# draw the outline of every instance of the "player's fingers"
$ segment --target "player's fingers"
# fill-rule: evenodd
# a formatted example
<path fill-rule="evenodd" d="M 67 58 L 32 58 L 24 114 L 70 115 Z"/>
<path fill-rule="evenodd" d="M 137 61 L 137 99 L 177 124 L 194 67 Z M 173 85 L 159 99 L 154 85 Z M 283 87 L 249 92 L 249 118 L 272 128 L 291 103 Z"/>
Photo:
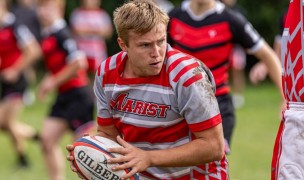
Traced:
<path fill-rule="evenodd" d="M 122 176 L 121 179 L 123 180 L 127 179 L 131 177 L 135 174 L 137 173 L 137 169 L 135 168 L 133 168 L 130 172 Z"/>
<path fill-rule="evenodd" d="M 66 159 L 69 161 L 74 161 L 75 159 L 73 156 L 69 155 L 67 155 Z"/>
<path fill-rule="evenodd" d="M 125 157 L 127 156 L 119 156 L 121 157 L 110 158 L 106 161 L 111 164 L 118 163 L 124 163 L 129 161 L 132 159 Z M 123 168 L 118 168 L 121 169 L 125 169 Z M 120 164 L 119 167 L 121 167 Z M 125 166 L 126 165 L 122 166 L 125 167 Z"/>
<path fill-rule="evenodd" d="M 119 136 L 117 136 L 117 142 L 124 147 L 128 148 L 126 147 L 132 147 L 132 145 L 128 143 Z"/>
<path fill-rule="evenodd" d="M 66 149 L 70 152 L 74 150 L 74 146 L 72 145 L 68 145 L 67 144 Z"/>
<path fill-rule="evenodd" d="M 130 152 L 127 148 L 119 147 L 112 147 L 114 148 L 109 148 L 106 150 L 112 153 L 117 153 L 123 155 L 125 155 Z"/>
<path fill-rule="evenodd" d="M 70 163 L 70 167 L 73 172 L 78 172 L 76 168 L 73 164 L 74 163 Z"/>
<path fill-rule="evenodd" d="M 127 162 L 125 163 L 120 163 L 120 164 L 113 167 L 112 168 L 113 171 L 117 171 L 127 169 L 131 169 L 135 168 L 135 165 L 137 165 L 131 162 Z"/>

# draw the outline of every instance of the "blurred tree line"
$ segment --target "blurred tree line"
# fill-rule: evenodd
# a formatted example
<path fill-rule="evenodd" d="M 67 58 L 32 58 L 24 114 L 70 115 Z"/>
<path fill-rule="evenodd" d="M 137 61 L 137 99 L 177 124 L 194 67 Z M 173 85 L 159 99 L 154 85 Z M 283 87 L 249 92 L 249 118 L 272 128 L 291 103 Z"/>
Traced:
<path fill-rule="evenodd" d="M 247 18 L 270 45 L 272 46 L 274 39 L 275 35 L 279 32 L 279 20 L 283 13 L 286 9 L 289 3 L 289 0 L 238 0 L 237 2 L 246 12 L 246 16 Z M 125 0 L 102 0 L 102 8 L 108 12 L 111 17 L 115 8 L 119 6 L 125 2 Z M 80 0 L 66 0 L 66 9 L 65 18 L 68 22 L 71 12 L 80 5 Z M 112 38 L 107 41 L 108 47 L 108 54 L 110 55 L 114 54 L 120 50 L 116 42 L 117 36 L 115 32 Z M 175 6 L 179 6 L 183 0 L 170 0 Z M 255 63 L 255 61 L 247 61 L 250 63 Z M 16 0 L 11 0 L 15 3 Z"/>

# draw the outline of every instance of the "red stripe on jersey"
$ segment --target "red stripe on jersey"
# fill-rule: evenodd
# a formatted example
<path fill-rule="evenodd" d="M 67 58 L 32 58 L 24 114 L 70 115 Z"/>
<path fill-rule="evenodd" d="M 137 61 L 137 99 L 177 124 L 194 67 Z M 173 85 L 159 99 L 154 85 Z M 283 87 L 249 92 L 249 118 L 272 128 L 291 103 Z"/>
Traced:
<path fill-rule="evenodd" d="M 227 172 L 228 170 L 228 162 L 226 156 L 224 155 L 222 159 L 219 161 L 214 161 L 210 163 L 205 164 L 197 167 L 201 169 L 201 171 L 199 171 L 193 170 L 193 177 L 194 179 L 205 180 L 225 180 L 229 179 L 229 176 Z M 202 171 L 205 172 L 203 176 L 201 172 Z"/>
<path fill-rule="evenodd" d="M 284 127 L 285 122 L 284 113 L 283 111 L 282 115 L 283 119 L 280 124 L 279 128 L 275 142 L 273 154 L 271 168 L 271 180 L 275 180 L 278 179 L 278 174 L 279 162 L 278 164 L 282 151 L 282 136 L 284 129 L 285 125 Z"/>
<path fill-rule="evenodd" d="M 110 68 L 110 66 L 113 56 L 112 56 L 108 58 L 107 57 L 105 65 L 105 69 L 104 69 L 106 73 Z M 123 51 L 119 53 L 115 59 L 117 65 L 120 61 L 121 63 L 122 57 L 122 56 L 124 52 Z"/>
<path fill-rule="evenodd" d="M 190 124 L 189 127 L 192 132 L 196 132 L 205 130 L 215 126 L 222 122 L 222 119 L 220 114 L 217 115 L 211 118 L 200 123 Z"/>
<path fill-rule="evenodd" d="M 141 172 L 139 173 L 146 177 L 149 177 L 149 179 L 160 179 L 156 177 L 145 171 L 143 172 Z M 190 180 L 191 178 L 191 174 L 190 176 L 189 174 L 181 177 L 174 177 L 174 180 Z M 200 177 L 203 175 L 198 176 Z"/>
<path fill-rule="evenodd" d="M 119 53 L 116 59 L 116 64 L 119 64 L 122 60 L 122 56 L 124 52 L 123 51 Z"/>
<path fill-rule="evenodd" d="M 97 117 L 97 124 L 100 126 L 106 126 L 113 125 L 115 122 L 113 118 L 105 118 Z"/>
<path fill-rule="evenodd" d="M 100 64 L 97 70 L 97 75 L 100 76 L 101 70 L 101 64 Z"/>
<path fill-rule="evenodd" d="M 172 50 L 167 53 L 167 58 L 169 58 L 174 55 L 180 53 L 180 52 L 176 50 Z"/>
<path fill-rule="evenodd" d="M 105 63 L 104 72 L 106 72 L 110 69 L 110 65 L 111 57 L 107 58 Z"/>
<path fill-rule="evenodd" d="M 187 87 L 199 80 L 203 78 L 202 74 L 200 73 L 201 74 L 197 74 L 193 76 L 184 82 L 183 86 L 186 87 Z"/>
<path fill-rule="evenodd" d="M 168 73 L 169 73 L 175 69 L 173 68 L 176 68 L 182 61 L 191 59 L 191 57 L 187 56 L 183 56 L 183 57 L 176 59 L 174 62 L 169 65 L 168 69 Z"/>
<path fill-rule="evenodd" d="M 192 69 L 193 69 L 199 66 L 198 62 L 196 62 L 191 64 L 187 66 L 186 66 L 177 74 L 173 80 L 175 82 L 177 82 L 180 78 L 183 74 L 184 76 L 184 74 Z"/>
<path fill-rule="evenodd" d="M 230 92 L 230 87 L 227 85 L 226 85 L 222 87 L 217 89 L 215 95 L 218 96 L 226 94 L 229 92 Z"/>
<path fill-rule="evenodd" d="M 117 121 L 120 122 L 116 124 L 118 130 L 124 134 L 124 138 L 126 141 L 135 143 L 138 142 L 147 142 L 152 144 L 155 143 L 175 142 L 180 139 L 189 136 L 189 130 L 186 121 L 184 120 L 177 124 L 167 127 L 158 127 L 152 128 L 140 127 L 129 124 L 122 123 L 121 121 Z"/>
<path fill-rule="evenodd" d="M 207 47 L 213 44 L 227 42 L 231 39 L 232 35 L 230 31 L 229 24 L 228 22 L 222 22 L 215 24 L 198 27 L 193 27 L 183 22 L 178 19 L 173 18 L 171 21 L 170 29 L 169 29 L 172 39 L 173 39 L 179 43 L 184 45 L 190 48 L 194 48 Z"/>

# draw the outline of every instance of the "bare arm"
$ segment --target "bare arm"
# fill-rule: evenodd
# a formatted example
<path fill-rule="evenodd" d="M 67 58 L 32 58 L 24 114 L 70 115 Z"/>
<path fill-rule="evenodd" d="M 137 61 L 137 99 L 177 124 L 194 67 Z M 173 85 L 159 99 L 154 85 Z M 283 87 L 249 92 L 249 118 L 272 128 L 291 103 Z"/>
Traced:
<path fill-rule="evenodd" d="M 151 161 L 151 166 L 164 167 L 173 167 L 190 166 L 199 165 L 210 162 L 222 159 L 224 154 L 224 141 L 223 135 L 222 124 L 219 125 L 201 132 L 194 133 L 197 139 L 192 141 L 189 143 L 175 148 L 163 150 L 153 151 L 148 151 Z"/>
<path fill-rule="evenodd" d="M 58 73 L 56 75 L 52 75 L 50 74 L 46 75 L 39 87 L 38 91 L 38 95 L 39 99 L 43 100 L 44 98 L 49 92 L 58 87 L 71 78 L 76 75 L 76 74 L 78 70 L 83 68 L 87 68 L 87 63 L 85 59 L 83 57 L 82 59 L 74 60 L 65 67 Z"/>
<path fill-rule="evenodd" d="M 281 79 L 282 73 L 281 68 L 280 61 L 277 55 L 276 54 L 268 44 L 264 42 L 262 48 L 253 55 L 260 60 L 260 61 L 266 65 L 268 73 L 270 76 L 270 77 L 279 90 L 281 95 L 282 99 L 284 99 L 284 97 L 282 89 Z"/>
<path fill-rule="evenodd" d="M 119 136 L 120 136 L 120 134 L 116 127 L 114 125 L 106 126 L 100 126 L 98 125 L 97 131 L 97 135 L 108 138 L 114 141 L 116 141 L 116 137 Z"/>

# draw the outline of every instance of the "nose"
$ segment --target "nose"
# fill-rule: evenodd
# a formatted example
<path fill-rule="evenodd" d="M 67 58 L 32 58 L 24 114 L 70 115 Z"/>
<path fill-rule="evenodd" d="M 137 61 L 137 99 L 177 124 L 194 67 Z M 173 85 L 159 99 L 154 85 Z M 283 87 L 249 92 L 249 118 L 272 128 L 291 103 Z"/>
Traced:
<path fill-rule="evenodd" d="M 156 45 L 153 45 L 151 48 L 151 53 L 150 53 L 153 58 L 154 56 L 154 58 L 159 56 L 160 54 L 159 50 L 160 52 L 160 47 Z"/>

